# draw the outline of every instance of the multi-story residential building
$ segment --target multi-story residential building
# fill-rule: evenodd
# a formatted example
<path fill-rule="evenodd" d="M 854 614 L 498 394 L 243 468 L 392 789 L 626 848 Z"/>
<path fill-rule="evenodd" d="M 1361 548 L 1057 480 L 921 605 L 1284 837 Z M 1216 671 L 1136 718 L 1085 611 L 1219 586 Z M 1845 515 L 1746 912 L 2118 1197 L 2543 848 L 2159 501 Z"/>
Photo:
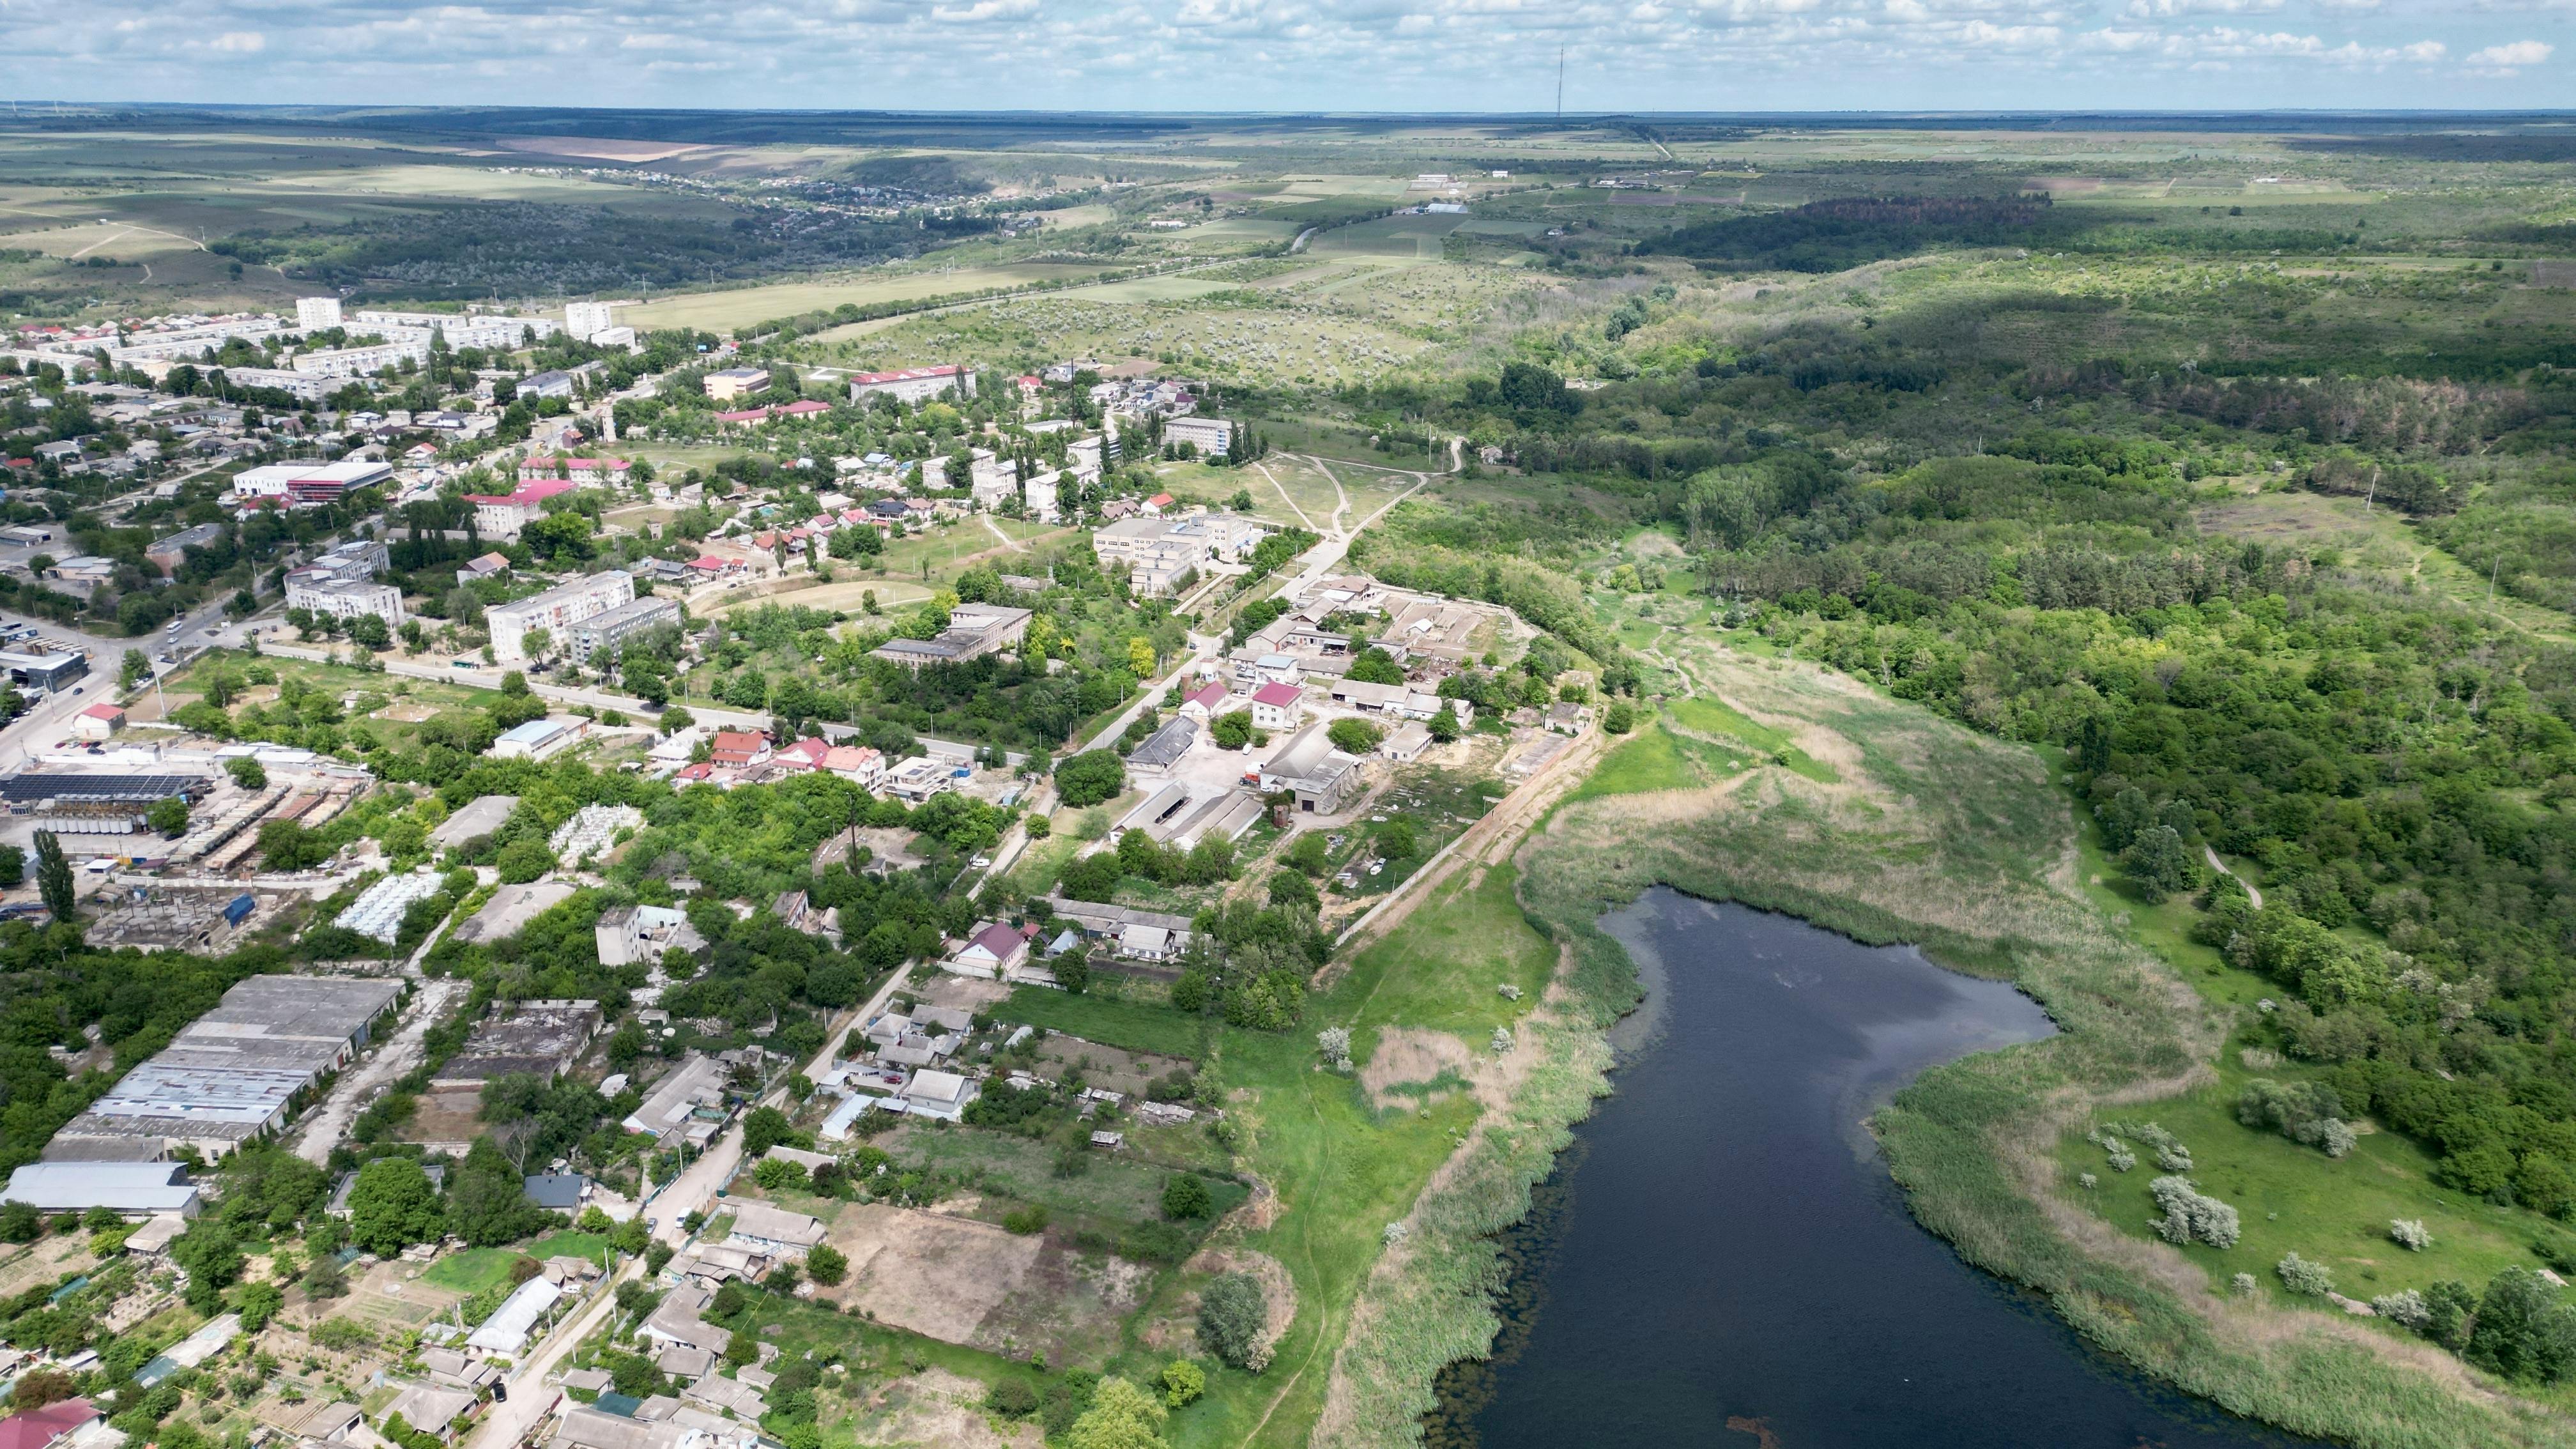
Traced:
<path fill-rule="evenodd" d="M 495 656 L 502 660 L 526 659 L 525 639 L 530 630 L 545 629 L 556 639 L 569 641 L 573 627 L 636 599 L 632 576 L 623 570 L 609 570 L 570 581 L 529 598 L 490 608 L 485 616 Z"/>
<path fill-rule="evenodd" d="M 248 389 L 269 389 L 283 392 L 300 402 L 318 403 L 326 399 L 332 389 L 329 379 L 282 369 L 254 368 L 225 368 L 213 370 L 232 387 Z"/>
<path fill-rule="evenodd" d="M 613 303 L 597 302 L 576 302 L 567 304 L 564 329 L 573 339 L 589 342 L 599 333 L 611 330 Z"/>
<path fill-rule="evenodd" d="M 379 329 L 389 327 L 436 331 L 451 349 L 510 350 L 549 338 L 561 329 L 553 319 L 539 316 L 391 311 L 370 309 L 355 313 L 357 323 Z"/>
<path fill-rule="evenodd" d="M 298 328 L 309 334 L 343 326 L 343 310 L 341 301 L 337 296 L 299 298 L 296 305 Z"/>
<path fill-rule="evenodd" d="M 290 361 L 294 371 L 310 376 L 349 378 L 368 376 L 407 361 L 418 367 L 427 363 L 430 350 L 429 330 L 389 327 L 380 329 L 386 340 L 376 343 L 299 353 Z"/>
<path fill-rule="evenodd" d="M 1235 425 L 1224 419 L 1194 415 L 1169 418 L 1164 425 L 1162 437 L 1165 445 L 1191 444 L 1201 456 L 1223 455 L 1231 451 Z"/>
<path fill-rule="evenodd" d="M 976 374 L 973 369 L 953 364 L 855 375 L 849 383 L 849 396 L 853 402 L 864 402 L 872 396 L 890 396 L 907 403 L 926 401 L 953 391 L 960 397 L 971 397 L 975 394 Z"/>
<path fill-rule="evenodd" d="M 678 627 L 682 622 L 682 610 L 677 602 L 667 598 L 644 597 L 616 607 L 574 625 L 571 635 L 571 645 L 574 659 L 587 664 L 595 654 L 605 651 L 613 653 L 628 639 L 662 626 Z"/>
<path fill-rule="evenodd" d="M 328 578 L 308 581 L 290 575 L 285 588 L 285 602 L 290 609 L 301 608 L 342 619 L 372 613 L 394 626 L 400 625 L 405 617 L 399 588 L 391 584 L 362 580 Z"/>
<path fill-rule="evenodd" d="M 577 485 L 565 479 L 540 479 L 524 483 L 508 495 L 465 495 L 465 500 L 475 505 L 476 532 L 484 539 L 514 540 L 528 523 L 541 514 L 544 500 L 573 489 Z"/>

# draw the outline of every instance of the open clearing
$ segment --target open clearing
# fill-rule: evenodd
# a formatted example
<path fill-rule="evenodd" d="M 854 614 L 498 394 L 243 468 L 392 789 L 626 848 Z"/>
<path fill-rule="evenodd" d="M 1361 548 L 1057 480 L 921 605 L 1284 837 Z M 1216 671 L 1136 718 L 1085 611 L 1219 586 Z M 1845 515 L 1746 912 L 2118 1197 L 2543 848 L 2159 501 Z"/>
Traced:
<path fill-rule="evenodd" d="M 1053 1363 L 1095 1362 L 1115 1344 L 1120 1319 L 1133 1308 L 1147 1270 L 1115 1259 L 1075 1253 L 1046 1235 L 1016 1236 L 998 1226 L 920 1210 L 869 1204 L 849 1207 L 830 1227 L 830 1241 L 850 1259 L 846 1282 L 819 1295 L 890 1324 L 948 1342 L 1019 1356 L 1042 1349 Z"/>

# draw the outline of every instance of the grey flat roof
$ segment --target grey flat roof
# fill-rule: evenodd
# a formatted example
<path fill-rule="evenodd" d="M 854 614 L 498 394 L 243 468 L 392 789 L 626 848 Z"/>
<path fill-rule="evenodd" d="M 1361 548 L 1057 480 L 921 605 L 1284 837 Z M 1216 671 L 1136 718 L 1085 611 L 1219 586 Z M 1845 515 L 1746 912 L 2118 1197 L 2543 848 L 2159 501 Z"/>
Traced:
<path fill-rule="evenodd" d="M 177 1163 L 40 1162 L 15 1169 L 0 1199 L 26 1203 L 45 1212 L 103 1207 L 123 1212 L 164 1212 L 185 1210 L 198 1196 L 198 1189 L 188 1181 L 186 1167 Z"/>
<path fill-rule="evenodd" d="M 455 848 L 492 833 L 504 825 L 521 798 L 514 795 L 489 795 L 480 797 L 457 811 L 429 834 L 429 843 L 440 848 Z"/>

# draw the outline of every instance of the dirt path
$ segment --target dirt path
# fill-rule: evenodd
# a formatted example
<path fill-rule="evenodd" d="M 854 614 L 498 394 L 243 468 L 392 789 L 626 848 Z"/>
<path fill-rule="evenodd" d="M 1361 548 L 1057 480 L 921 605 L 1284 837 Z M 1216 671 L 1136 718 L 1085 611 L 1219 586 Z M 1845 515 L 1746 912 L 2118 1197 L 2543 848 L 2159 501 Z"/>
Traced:
<path fill-rule="evenodd" d="M 1424 899 L 1463 864 L 1473 862 L 1477 874 L 1508 856 L 1522 834 L 1573 785 L 1583 779 L 1605 749 L 1606 733 L 1596 728 L 1573 742 L 1449 844 L 1426 865 L 1345 930 L 1336 943 L 1335 960 L 1318 979 L 1318 990 L 1330 984 L 1356 955 L 1399 926 Z"/>
<path fill-rule="evenodd" d="M 427 1031 L 446 1017 L 466 994 L 468 983 L 455 979 L 422 982 L 409 1011 L 395 1034 L 359 1070 L 345 1074 L 332 1088 L 293 1148 L 296 1155 L 317 1166 L 326 1163 L 358 1114 L 380 1089 L 404 1076 L 420 1061 Z M 418 963 L 444 932 L 444 923 L 416 951 L 408 969 L 417 970 Z"/>
<path fill-rule="evenodd" d="M 2214 870 L 2237 880 L 2246 889 L 2250 901 L 2255 909 L 2260 910 L 2264 907 L 2264 899 L 2260 889 L 2229 868 L 2211 845 L 2204 843 L 2204 852 L 2207 862 Z"/>
<path fill-rule="evenodd" d="M 1000 529 L 989 514 L 982 514 L 978 516 L 984 527 L 998 539 L 1006 550 L 1023 553 L 1029 552 L 1025 545 L 1012 539 Z"/>
<path fill-rule="evenodd" d="M 1285 488 L 1263 463 L 1256 461 L 1252 464 L 1273 486 L 1283 502 L 1309 530 L 1321 534 L 1327 530 L 1318 527 L 1310 516 L 1294 501 Z"/>

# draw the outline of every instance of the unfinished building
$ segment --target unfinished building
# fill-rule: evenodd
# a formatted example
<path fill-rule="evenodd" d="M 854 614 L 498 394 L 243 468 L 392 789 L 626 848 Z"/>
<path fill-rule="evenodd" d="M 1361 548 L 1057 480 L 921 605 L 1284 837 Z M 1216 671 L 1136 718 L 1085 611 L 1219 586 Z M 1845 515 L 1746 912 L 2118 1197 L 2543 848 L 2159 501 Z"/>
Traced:
<path fill-rule="evenodd" d="M 597 1033 L 604 1016 L 597 1000 L 547 999 L 524 1001 L 511 1008 L 502 1008 L 476 1025 L 462 1048 L 438 1072 L 430 1084 L 437 1091 L 479 1090 L 489 1081 L 504 1076 L 530 1074 L 550 1082 L 575 1064 Z"/>

